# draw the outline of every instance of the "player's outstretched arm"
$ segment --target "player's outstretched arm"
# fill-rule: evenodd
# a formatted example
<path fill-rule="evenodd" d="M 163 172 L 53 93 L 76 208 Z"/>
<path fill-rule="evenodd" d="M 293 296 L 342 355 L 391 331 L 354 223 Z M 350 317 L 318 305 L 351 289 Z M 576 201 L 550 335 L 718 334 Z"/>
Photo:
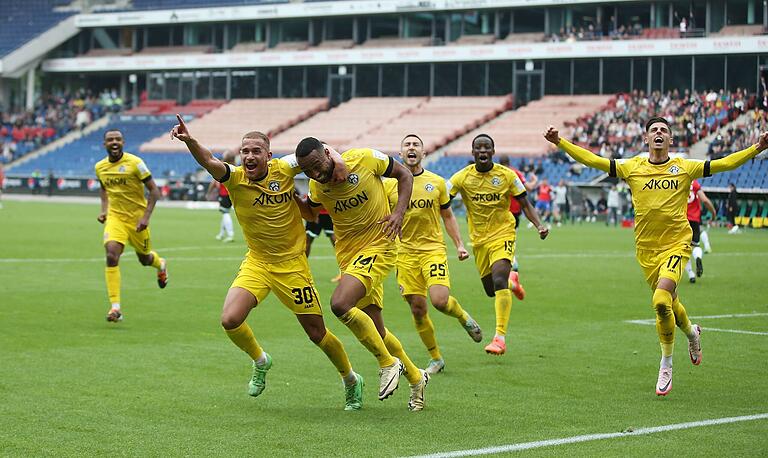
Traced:
<path fill-rule="evenodd" d="M 575 160 L 589 167 L 598 169 L 606 172 L 610 172 L 610 161 L 587 150 L 571 143 L 559 136 L 559 131 L 550 125 L 548 129 L 544 134 L 545 139 L 562 149 Z"/>
<path fill-rule="evenodd" d="M 383 224 L 382 230 L 388 238 L 393 239 L 401 236 L 403 219 L 412 193 L 413 181 L 413 177 L 412 173 L 397 161 L 392 161 L 392 169 L 389 175 L 390 178 L 394 178 L 398 180 L 398 200 L 397 204 L 390 215 L 388 215 L 379 222 Z"/>
<path fill-rule="evenodd" d="M 763 151 L 768 148 L 768 132 L 764 132 L 760 134 L 758 143 L 755 144 L 746 149 L 729 155 L 723 158 L 710 161 L 710 173 L 713 174 L 736 169 L 759 154 Z"/>
<path fill-rule="evenodd" d="M 217 181 L 225 176 L 228 167 L 221 161 L 213 156 L 211 152 L 194 138 L 190 134 L 189 130 L 181 116 L 177 113 L 178 124 L 174 126 L 170 132 L 171 139 L 175 138 L 185 143 L 190 152 L 198 163 Z"/>
<path fill-rule="evenodd" d="M 528 199 L 525 195 L 523 195 L 516 199 L 518 199 L 522 209 L 529 221 L 536 227 L 540 237 L 543 241 L 547 237 L 549 231 L 547 227 L 541 224 L 540 218 L 537 210 L 533 207 Z"/>
<path fill-rule="evenodd" d="M 440 210 L 440 213 L 445 225 L 446 231 L 456 247 L 459 260 L 462 261 L 468 258 L 469 254 L 464 245 L 461 237 L 458 224 L 452 209 L 449 207 Z"/>

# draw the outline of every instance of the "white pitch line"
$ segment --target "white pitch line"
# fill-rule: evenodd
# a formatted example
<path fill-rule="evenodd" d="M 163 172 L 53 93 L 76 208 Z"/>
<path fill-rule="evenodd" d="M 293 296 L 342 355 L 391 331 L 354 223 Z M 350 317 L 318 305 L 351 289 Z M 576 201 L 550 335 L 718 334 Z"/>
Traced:
<path fill-rule="evenodd" d="M 739 318 L 755 317 L 768 316 L 768 313 L 751 313 L 747 314 L 729 314 L 719 315 L 693 316 L 688 318 L 696 320 L 707 319 Z M 702 328 L 708 331 L 721 332 L 742 334 L 751 335 L 757 335 L 768 336 L 768 332 L 752 331 L 733 329 L 716 328 L 708 327 L 704 327 Z M 648 325 L 655 325 L 655 319 L 643 319 L 641 320 L 627 320 L 626 322 L 631 324 Z"/>
<path fill-rule="evenodd" d="M 471 449 L 415 456 L 411 458 L 447 458 L 483 455 L 512 452 L 546 447 L 601 440 L 646 435 L 671 431 L 749 421 L 768 419 L 768 413 L 730 417 L 690 422 L 643 428 L 621 432 L 593 434 L 530 442 L 475 449 Z"/>

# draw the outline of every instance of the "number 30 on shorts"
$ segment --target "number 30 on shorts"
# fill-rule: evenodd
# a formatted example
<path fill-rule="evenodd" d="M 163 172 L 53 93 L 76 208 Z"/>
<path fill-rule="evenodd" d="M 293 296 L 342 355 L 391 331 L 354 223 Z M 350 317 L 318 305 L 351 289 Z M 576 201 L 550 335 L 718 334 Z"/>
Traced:
<path fill-rule="evenodd" d="M 307 308 L 313 303 L 315 294 L 313 289 L 310 285 L 302 288 L 294 288 L 290 291 L 294 296 L 294 303 L 298 305 L 303 304 L 307 304 Z"/>

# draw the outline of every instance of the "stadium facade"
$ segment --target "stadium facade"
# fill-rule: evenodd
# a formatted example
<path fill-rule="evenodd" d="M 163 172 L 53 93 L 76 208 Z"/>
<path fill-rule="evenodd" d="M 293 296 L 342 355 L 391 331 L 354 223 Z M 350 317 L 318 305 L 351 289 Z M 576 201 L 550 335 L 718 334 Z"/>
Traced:
<path fill-rule="evenodd" d="M 277 97 L 329 97 L 334 104 L 356 96 L 452 96 L 514 94 L 519 104 L 551 94 L 604 94 L 635 90 L 697 90 L 746 88 L 757 93 L 760 83 L 759 68 L 768 64 L 768 10 L 765 0 L 648 1 L 466 0 L 402 0 L 283 3 L 240 2 L 229 7 L 203 0 L 192 2 L 136 0 L 119 12 L 103 6 L 88 14 L 76 14 L 50 30 L 2 58 L 0 101 L 13 107 L 31 103 L 40 87 L 68 89 L 88 87 L 94 90 L 117 87 L 125 100 L 137 99 L 144 90 L 149 99 L 176 99 L 180 104 L 195 99 L 223 99 Z"/>

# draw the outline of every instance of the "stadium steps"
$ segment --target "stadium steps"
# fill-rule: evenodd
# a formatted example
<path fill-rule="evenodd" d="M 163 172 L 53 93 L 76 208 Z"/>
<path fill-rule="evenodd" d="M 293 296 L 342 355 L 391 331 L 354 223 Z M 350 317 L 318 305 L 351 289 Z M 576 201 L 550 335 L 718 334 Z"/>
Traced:
<path fill-rule="evenodd" d="M 507 112 L 485 123 L 449 144 L 441 151 L 448 155 L 461 155 L 470 153 L 472 138 L 481 133 L 486 133 L 494 138 L 497 153 L 515 156 L 543 156 L 553 149 L 541 136 L 548 125 L 553 125 L 563 131 L 566 124 L 586 115 L 591 114 L 607 106 L 613 95 L 577 95 L 575 96 L 546 96 L 516 110 Z"/>
<path fill-rule="evenodd" d="M 706 159 L 709 146 L 715 138 L 718 135 L 728 130 L 729 127 L 736 129 L 740 129 L 740 126 L 747 124 L 749 113 L 745 113 L 727 124 L 711 133 L 697 142 L 689 148 L 689 157 L 692 159 Z"/>
<path fill-rule="evenodd" d="M 81 130 L 73 130 L 61 137 L 31 153 L 25 155 L 6 165 L 8 171 L 12 172 L 14 168 L 27 162 L 44 156 L 54 151 L 59 150 L 65 146 L 79 139 L 103 128 L 110 123 L 110 115 L 106 115 L 91 123 Z"/>
<path fill-rule="evenodd" d="M 239 99 L 233 100 L 188 123 L 190 131 L 205 146 L 216 152 L 221 152 L 225 150 L 238 149 L 243 134 L 250 131 L 259 130 L 272 137 L 311 117 L 317 113 L 326 110 L 328 106 L 328 98 L 292 99 L 264 99 Z M 144 153 L 186 153 L 187 149 L 182 142 L 171 140 L 167 134 L 163 134 L 141 145 L 140 151 Z M 292 145 L 295 149 L 295 140 Z"/>

